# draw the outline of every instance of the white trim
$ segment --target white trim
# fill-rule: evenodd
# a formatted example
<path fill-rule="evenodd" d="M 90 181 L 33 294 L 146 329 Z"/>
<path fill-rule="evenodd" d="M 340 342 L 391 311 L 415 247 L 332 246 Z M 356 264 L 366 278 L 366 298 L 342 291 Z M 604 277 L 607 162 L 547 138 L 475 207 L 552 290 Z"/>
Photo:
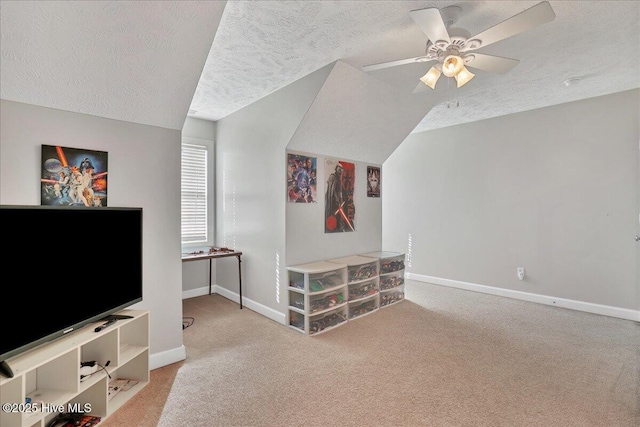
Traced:
<path fill-rule="evenodd" d="M 187 299 L 200 296 L 208 295 L 209 292 L 208 285 L 206 286 L 195 289 L 184 291 L 182 293 L 182 299 Z M 212 291 L 213 293 L 213 288 Z"/>
<path fill-rule="evenodd" d="M 247 298 L 243 296 L 243 306 L 268 318 L 281 324 L 286 325 L 285 314 L 279 312 L 261 304 Z M 218 285 L 212 285 L 212 293 L 218 294 L 230 300 L 239 304 L 239 294 L 238 294 Z M 208 286 L 182 292 L 182 298 L 184 299 L 207 295 L 208 295 Z"/>
<path fill-rule="evenodd" d="M 506 289 L 471 283 L 411 273 L 405 273 L 406 279 L 429 283 L 488 294 L 496 295 L 521 300 L 570 309 L 629 320 L 640 322 L 640 310 L 634 310 L 579 301 L 561 298 Z"/>
<path fill-rule="evenodd" d="M 243 296 L 243 307 L 247 308 L 281 324 L 285 325 L 286 323 L 284 314 L 258 303 Z M 229 290 L 218 285 L 213 285 L 214 290 L 212 291 L 226 298 L 239 304 L 239 296 L 237 293 L 229 291 Z"/>
<path fill-rule="evenodd" d="M 212 286 L 212 293 L 215 293 L 220 295 L 230 300 L 239 304 L 239 294 L 231 291 L 217 284 Z M 247 298 L 243 298 L 243 300 L 245 299 Z"/>
<path fill-rule="evenodd" d="M 151 370 L 155 369 L 175 363 L 186 359 L 186 349 L 184 345 L 170 350 L 152 354 L 149 357 L 149 362 Z"/>

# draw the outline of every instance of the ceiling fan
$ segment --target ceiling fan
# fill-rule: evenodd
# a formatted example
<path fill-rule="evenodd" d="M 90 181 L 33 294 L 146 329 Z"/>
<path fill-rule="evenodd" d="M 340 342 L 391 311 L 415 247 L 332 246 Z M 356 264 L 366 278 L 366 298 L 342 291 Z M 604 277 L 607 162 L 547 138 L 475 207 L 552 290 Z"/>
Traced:
<path fill-rule="evenodd" d="M 363 66 L 365 72 L 418 62 L 423 63 L 438 61 L 420 80 L 433 90 L 441 74 L 455 79 L 459 88 L 471 80 L 475 75 L 465 67 L 469 67 L 493 73 L 504 74 L 518 64 L 520 60 L 484 54 L 475 52 L 481 48 L 529 30 L 555 19 L 555 14 L 548 1 L 544 1 L 473 36 L 466 29 L 450 27 L 462 9 L 457 6 L 449 6 L 442 9 L 428 8 L 410 11 L 410 16 L 425 34 L 428 38 L 425 55 L 409 58 Z"/>

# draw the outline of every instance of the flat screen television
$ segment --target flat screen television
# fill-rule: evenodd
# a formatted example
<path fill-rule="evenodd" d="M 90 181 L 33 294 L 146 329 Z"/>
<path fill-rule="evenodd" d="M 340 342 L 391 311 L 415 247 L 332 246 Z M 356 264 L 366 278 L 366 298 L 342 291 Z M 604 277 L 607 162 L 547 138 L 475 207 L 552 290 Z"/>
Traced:
<path fill-rule="evenodd" d="M 0 224 L 4 230 L 2 238 L 3 253 L 1 257 L 2 273 L 5 277 L 0 288 L 0 327 L 2 331 L 0 342 L 0 370 L 6 377 L 12 377 L 11 358 L 49 341 L 54 340 L 94 322 L 111 317 L 125 308 L 143 300 L 143 276 L 142 253 L 143 239 L 142 208 L 122 207 L 36 206 L 0 205 Z"/>

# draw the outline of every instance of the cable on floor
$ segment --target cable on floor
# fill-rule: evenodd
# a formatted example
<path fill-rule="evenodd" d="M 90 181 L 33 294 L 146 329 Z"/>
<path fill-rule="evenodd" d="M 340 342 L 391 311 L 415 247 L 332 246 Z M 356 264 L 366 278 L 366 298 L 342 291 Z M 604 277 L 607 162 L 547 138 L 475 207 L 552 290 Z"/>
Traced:
<path fill-rule="evenodd" d="M 193 325 L 195 321 L 195 318 L 191 317 L 183 317 L 182 329 L 184 330 L 185 329 Z"/>

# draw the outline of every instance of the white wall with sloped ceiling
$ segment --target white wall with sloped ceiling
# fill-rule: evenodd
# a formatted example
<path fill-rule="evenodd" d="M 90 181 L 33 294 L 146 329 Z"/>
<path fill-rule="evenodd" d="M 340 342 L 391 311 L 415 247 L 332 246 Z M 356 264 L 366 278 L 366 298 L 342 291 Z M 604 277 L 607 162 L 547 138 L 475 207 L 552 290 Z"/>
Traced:
<path fill-rule="evenodd" d="M 632 90 L 619 93 L 411 135 L 383 165 L 383 242 L 389 250 L 406 251 L 409 255 L 406 272 L 409 278 L 615 316 L 640 320 L 639 245 L 633 238 L 638 232 L 639 181 L 640 91 Z M 518 280 L 516 267 L 525 267 L 525 280 Z"/>
<path fill-rule="evenodd" d="M 124 121 L 179 130 L 183 125 L 225 7 L 226 1 L 200 1 L 186 2 L 152 1 L 90 2 L 46 1 L 20 2 L 2 1 L 1 25 L 0 98 L 7 100 Z"/>
<path fill-rule="evenodd" d="M 388 84 L 365 73 L 341 61 L 336 61 L 331 72 L 287 146 L 288 150 L 317 153 L 340 158 L 351 159 L 376 164 L 382 164 L 425 116 L 434 104 L 423 97 L 402 93 Z"/>

